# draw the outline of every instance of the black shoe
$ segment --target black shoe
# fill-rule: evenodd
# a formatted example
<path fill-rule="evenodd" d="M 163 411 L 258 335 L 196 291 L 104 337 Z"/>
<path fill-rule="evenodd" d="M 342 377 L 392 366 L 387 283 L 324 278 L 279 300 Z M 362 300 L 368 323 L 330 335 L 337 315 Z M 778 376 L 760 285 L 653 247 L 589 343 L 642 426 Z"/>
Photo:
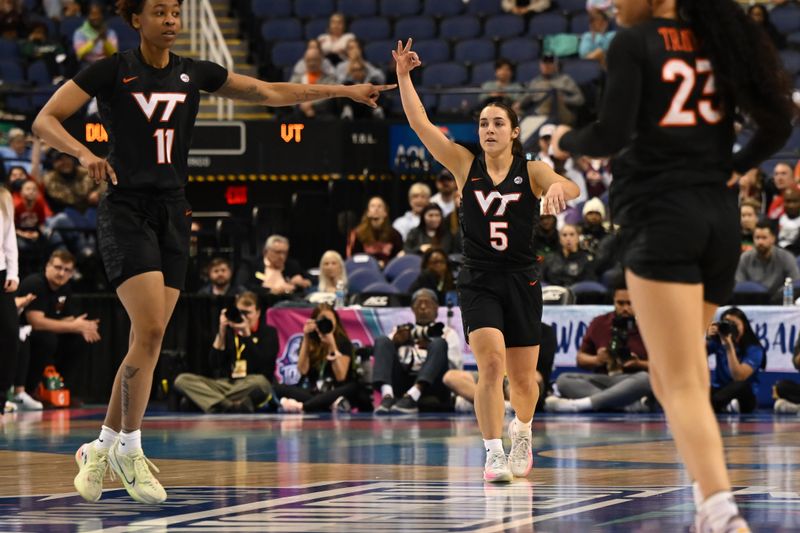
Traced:
<path fill-rule="evenodd" d="M 254 412 L 254 406 L 252 401 L 249 397 L 245 397 L 242 401 L 233 401 L 232 404 L 231 412 L 245 414 L 249 414 Z"/>
<path fill-rule="evenodd" d="M 336 400 L 331 406 L 332 412 L 347 413 L 351 413 L 352 407 L 349 401 L 343 396 L 339 396 Z"/>
<path fill-rule="evenodd" d="M 395 401 L 394 397 L 391 395 L 384 395 L 379 406 L 374 410 L 375 414 L 387 414 L 391 411 Z"/>
<path fill-rule="evenodd" d="M 391 407 L 391 412 L 397 412 L 407 414 L 415 414 L 419 412 L 418 406 L 416 401 L 408 395 L 405 395 Z"/>

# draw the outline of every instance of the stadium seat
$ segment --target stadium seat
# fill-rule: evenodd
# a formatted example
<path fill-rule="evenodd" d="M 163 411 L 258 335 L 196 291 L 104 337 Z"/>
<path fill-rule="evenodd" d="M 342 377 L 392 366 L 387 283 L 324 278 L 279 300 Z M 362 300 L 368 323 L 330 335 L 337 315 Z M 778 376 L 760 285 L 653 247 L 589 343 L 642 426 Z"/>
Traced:
<path fill-rule="evenodd" d="M 557 0 L 558 9 L 566 13 L 578 13 L 586 11 L 586 0 Z"/>
<path fill-rule="evenodd" d="M 569 287 L 575 296 L 577 304 L 603 304 L 607 298 L 608 292 L 607 288 L 599 282 L 591 281 L 581 281 L 574 284 Z"/>
<path fill-rule="evenodd" d="M 364 48 L 364 57 L 375 66 L 388 64 L 392 59 L 391 52 L 396 46 L 396 41 L 392 40 L 383 40 L 379 41 L 374 41 L 366 44 Z"/>
<path fill-rule="evenodd" d="M 478 86 L 487 81 L 495 80 L 495 61 L 487 61 L 485 62 L 479 63 L 472 66 L 470 80 L 470 84 Z"/>
<path fill-rule="evenodd" d="M 800 7 L 794 4 L 785 4 L 787 5 L 775 7 L 770 13 L 770 20 L 779 32 L 785 35 L 800 31 Z"/>
<path fill-rule="evenodd" d="M 122 51 L 130 49 L 134 49 L 138 47 L 140 38 L 138 32 L 131 27 L 126 21 L 119 16 L 108 18 L 107 23 L 108 27 L 116 32 L 118 38 L 119 50 Z"/>
<path fill-rule="evenodd" d="M 578 34 L 580 35 L 584 33 L 589 31 L 589 16 L 587 12 L 582 12 L 573 14 L 570 19 L 570 29 L 571 33 Z"/>
<path fill-rule="evenodd" d="M 530 61 L 537 60 L 540 54 L 540 45 L 538 41 L 528 37 L 515 38 L 504 41 L 500 44 L 499 56 L 507 59 L 515 63 L 520 63 Z"/>
<path fill-rule="evenodd" d="M 282 41 L 303 40 L 303 32 L 301 24 L 299 20 L 291 18 L 285 19 L 271 19 L 264 22 L 261 27 L 261 35 L 264 40 L 268 42 L 281 40 Z"/>
<path fill-rule="evenodd" d="M 784 67 L 789 73 L 793 78 L 795 74 L 800 73 L 800 52 L 793 50 L 783 50 L 779 52 Z"/>
<path fill-rule="evenodd" d="M 603 70 L 598 61 L 577 59 L 563 61 L 562 72 L 572 77 L 578 85 L 582 86 L 593 82 L 599 79 L 603 75 Z"/>
<path fill-rule="evenodd" d="M 351 274 L 348 274 L 348 292 L 364 292 L 367 287 L 374 284 L 379 283 L 387 284 L 385 279 L 382 274 L 378 271 L 367 268 L 363 269 L 357 270 Z"/>
<path fill-rule="evenodd" d="M 504 14 L 489 17 L 486 21 L 484 31 L 484 36 L 494 39 L 506 39 L 519 36 L 524 32 L 524 19 L 516 15 Z"/>
<path fill-rule="evenodd" d="M 396 288 L 399 292 L 408 293 L 411 286 L 419 276 L 419 270 L 415 269 L 408 269 L 396 277 L 391 283 L 392 286 Z"/>
<path fill-rule="evenodd" d="M 531 61 L 523 63 L 517 65 L 515 76 L 516 81 L 524 84 L 529 82 L 539 75 L 540 72 L 539 61 Z"/>
<path fill-rule="evenodd" d="M 337 11 L 342 13 L 347 17 L 371 17 L 376 15 L 378 11 L 377 0 L 338 0 Z"/>
<path fill-rule="evenodd" d="M 384 270 L 384 274 L 387 280 L 391 282 L 399 275 L 405 271 L 410 269 L 414 269 L 419 272 L 422 260 L 421 256 L 414 254 L 408 254 L 401 257 L 397 257 L 388 262 Z"/>
<path fill-rule="evenodd" d="M 548 12 L 537 15 L 530 19 L 527 35 L 534 37 L 541 37 L 547 35 L 551 35 L 568 32 L 568 22 L 566 17 L 558 13 L 552 12 Z"/>
<path fill-rule="evenodd" d="M 571 305 L 575 303 L 576 299 L 575 295 L 569 288 L 555 285 L 542 286 L 542 296 L 544 305 Z"/>
<path fill-rule="evenodd" d="M 345 262 L 345 269 L 349 276 L 360 270 L 371 270 L 380 274 L 380 268 L 378 262 L 372 257 L 366 254 L 360 253 L 362 254 L 356 254 L 349 258 Z"/>
<path fill-rule="evenodd" d="M 409 37 L 413 38 L 415 43 L 421 40 L 435 38 L 437 33 L 435 20 L 429 16 L 415 16 L 398 19 L 395 23 L 394 34 L 394 38 L 406 41 Z"/>
<path fill-rule="evenodd" d="M 423 11 L 425 14 L 439 18 L 454 17 L 463 13 L 465 1 L 461 0 L 425 0 Z"/>
<path fill-rule="evenodd" d="M 420 13 L 420 0 L 381 0 L 380 7 L 380 12 L 382 15 L 396 18 L 416 15 L 416 14 Z"/>
<path fill-rule="evenodd" d="M 444 114 L 455 114 L 465 116 L 477 108 L 480 98 L 480 93 L 441 94 L 437 103 L 437 112 Z"/>
<path fill-rule="evenodd" d="M 470 0 L 467 4 L 467 12 L 482 17 L 487 17 L 497 15 L 502 13 L 500 2 L 497 0 Z"/>
<path fill-rule="evenodd" d="M 439 34 L 441 38 L 455 40 L 460 40 L 476 38 L 481 34 L 481 25 L 480 20 L 476 17 L 467 15 L 444 19 L 442 22 Z"/>
<path fill-rule="evenodd" d="M 495 47 L 493 42 L 485 39 L 472 39 L 459 42 L 454 46 L 454 61 L 463 63 L 474 64 L 492 61 L 495 56 Z"/>
<path fill-rule="evenodd" d="M 275 18 L 281 18 L 290 17 L 292 14 L 292 0 L 252 0 L 251 5 L 251 10 L 254 17 L 258 19 Z"/>
<path fill-rule="evenodd" d="M 44 61 L 42 59 L 29 64 L 27 71 L 27 79 L 35 85 L 42 86 L 50 86 L 52 83 L 52 78 Z"/>
<path fill-rule="evenodd" d="M 18 45 L 16 41 L 10 39 L 0 38 L 0 57 L 4 60 L 11 60 L 19 58 L 19 50 Z"/>
<path fill-rule="evenodd" d="M 306 22 L 304 31 L 306 40 L 317 39 L 322 34 L 326 33 L 329 25 L 329 16 L 324 18 L 315 18 Z"/>
<path fill-rule="evenodd" d="M 306 41 L 288 41 L 276 43 L 272 48 L 271 53 L 271 58 L 272 64 L 280 68 L 291 67 L 304 56 L 307 45 Z"/>
<path fill-rule="evenodd" d="M 68 43 L 71 47 L 74 32 L 83 24 L 84 20 L 82 16 L 70 16 L 62 19 L 59 28 L 59 33 Z"/>
<path fill-rule="evenodd" d="M 300 1 L 294 2 L 294 12 L 296 16 L 306 18 L 329 17 L 335 10 L 334 0 L 304 0 Z"/>
<path fill-rule="evenodd" d="M 8 83 L 24 83 L 25 79 L 20 64 L 17 60 L 8 60 L 4 58 L 0 58 L 0 79 Z"/>
<path fill-rule="evenodd" d="M 375 294 L 396 294 L 402 292 L 392 285 L 384 281 L 377 281 L 366 286 L 359 292 Z"/>
<path fill-rule="evenodd" d="M 450 60 L 450 52 L 448 44 L 442 41 L 430 39 L 431 40 L 422 40 L 414 43 L 416 52 L 418 53 L 423 65 L 431 65 L 448 61 Z"/>
<path fill-rule="evenodd" d="M 456 63 L 451 62 L 426 66 L 423 71 L 422 76 L 422 85 L 425 87 L 455 87 L 465 85 L 467 81 L 467 73 L 466 69 L 463 65 Z"/>
<path fill-rule="evenodd" d="M 371 17 L 367 18 L 362 18 L 354 20 L 348 30 L 364 41 L 373 41 L 385 39 L 391 35 L 389 21 L 384 17 Z"/>
<path fill-rule="evenodd" d="M 737 305 L 764 305 L 769 303 L 770 295 L 765 287 L 759 283 L 752 281 L 743 281 L 736 283 L 734 288 L 733 303 Z"/>

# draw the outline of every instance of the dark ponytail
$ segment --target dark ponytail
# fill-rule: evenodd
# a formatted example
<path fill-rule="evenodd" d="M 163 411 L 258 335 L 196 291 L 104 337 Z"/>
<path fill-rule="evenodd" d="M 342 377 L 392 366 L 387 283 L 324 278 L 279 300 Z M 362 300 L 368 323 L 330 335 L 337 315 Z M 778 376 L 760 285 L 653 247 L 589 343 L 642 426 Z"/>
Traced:
<path fill-rule="evenodd" d="M 518 128 L 520 124 L 518 116 L 510 106 L 501 101 L 495 101 L 487 104 L 484 108 L 489 107 L 497 107 L 503 109 L 506 113 L 510 122 L 512 130 Z M 512 140 L 512 154 L 521 157 L 525 157 L 523 146 L 518 136 Z"/>
<path fill-rule="evenodd" d="M 796 112 L 792 99 L 792 84 L 767 33 L 746 15 L 743 9 L 732 0 L 678 0 L 677 4 L 680 15 L 692 28 L 700 44 L 700 48 L 708 57 L 713 65 L 717 89 L 726 108 L 730 113 L 737 109 L 754 121 L 760 129 L 783 131 Z"/>

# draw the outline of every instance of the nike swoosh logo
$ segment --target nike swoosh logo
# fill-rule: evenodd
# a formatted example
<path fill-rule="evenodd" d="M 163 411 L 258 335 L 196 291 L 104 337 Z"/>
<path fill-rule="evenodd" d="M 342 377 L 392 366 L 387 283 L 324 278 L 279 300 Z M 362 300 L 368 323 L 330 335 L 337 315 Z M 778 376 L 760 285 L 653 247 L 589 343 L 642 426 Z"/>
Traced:
<path fill-rule="evenodd" d="M 538 283 L 538 280 L 536 281 L 529 282 L 529 285 L 533 287 L 534 286 Z"/>
<path fill-rule="evenodd" d="M 132 480 L 128 479 L 126 474 L 120 464 L 114 459 L 113 459 L 116 466 L 119 471 L 124 479 L 129 485 L 134 486 L 136 481 L 135 475 Z"/>
<path fill-rule="evenodd" d="M 132 77 L 125 77 L 121 80 L 125 84 L 127 84 L 134 80 L 138 78 L 138 76 L 134 76 Z"/>

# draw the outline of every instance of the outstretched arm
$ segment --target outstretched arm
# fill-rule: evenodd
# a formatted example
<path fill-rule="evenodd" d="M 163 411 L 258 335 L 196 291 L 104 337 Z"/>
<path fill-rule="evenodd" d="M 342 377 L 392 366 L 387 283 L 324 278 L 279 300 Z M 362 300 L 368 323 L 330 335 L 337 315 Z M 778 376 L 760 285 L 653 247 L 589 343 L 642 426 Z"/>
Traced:
<path fill-rule="evenodd" d="M 557 173 L 547 164 L 541 161 L 531 161 L 527 163 L 529 174 L 532 177 L 531 188 L 534 194 L 542 199 L 543 214 L 557 214 L 566 209 L 566 202 L 578 197 L 580 191 L 577 185 L 570 180 Z"/>
<path fill-rule="evenodd" d="M 346 86 L 342 85 L 311 85 L 292 83 L 275 83 L 267 82 L 251 77 L 231 72 L 223 86 L 213 94 L 215 95 L 274 107 L 294 105 L 301 103 L 339 97 L 346 97 L 374 108 L 377 107 L 377 102 L 380 92 L 395 88 L 395 85 L 381 85 L 363 84 Z"/>

